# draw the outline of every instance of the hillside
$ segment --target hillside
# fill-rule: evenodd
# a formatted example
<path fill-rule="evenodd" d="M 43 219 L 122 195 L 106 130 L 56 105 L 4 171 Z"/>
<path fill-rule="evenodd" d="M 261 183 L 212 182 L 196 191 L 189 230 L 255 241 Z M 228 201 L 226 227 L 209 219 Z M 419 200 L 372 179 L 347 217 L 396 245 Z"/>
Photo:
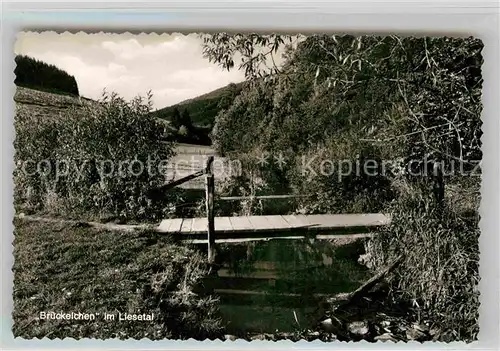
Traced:
<path fill-rule="evenodd" d="M 39 118 L 43 119 L 60 118 L 62 114 L 71 108 L 76 107 L 75 112 L 78 113 L 82 107 L 90 105 L 96 107 L 97 107 L 101 104 L 97 101 L 81 96 L 72 96 L 63 94 L 47 92 L 29 88 L 18 86 L 17 85 L 14 99 L 16 106 L 17 115 L 28 115 L 35 120 Z M 161 119 L 157 120 L 165 125 L 165 120 Z M 83 108 L 80 113 L 84 113 Z M 25 114 L 19 113 L 24 112 Z"/>
<path fill-rule="evenodd" d="M 244 82 L 236 84 L 232 83 L 226 86 L 191 99 L 185 100 L 177 104 L 160 109 L 154 112 L 157 117 L 162 119 L 171 120 L 175 110 L 176 109 L 181 112 L 187 110 L 191 118 L 193 125 L 200 127 L 209 127 L 213 126 L 215 117 L 221 109 L 229 108 L 234 98 L 241 92 Z"/>
<path fill-rule="evenodd" d="M 85 104 L 99 104 L 95 101 L 87 98 L 52 93 L 18 86 L 15 93 L 14 98 L 16 105 L 16 116 L 24 115 L 29 116 L 35 121 L 40 118 L 46 119 L 55 118 L 60 118 L 61 114 L 73 107 L 77 107 L 76 111 Z"/>

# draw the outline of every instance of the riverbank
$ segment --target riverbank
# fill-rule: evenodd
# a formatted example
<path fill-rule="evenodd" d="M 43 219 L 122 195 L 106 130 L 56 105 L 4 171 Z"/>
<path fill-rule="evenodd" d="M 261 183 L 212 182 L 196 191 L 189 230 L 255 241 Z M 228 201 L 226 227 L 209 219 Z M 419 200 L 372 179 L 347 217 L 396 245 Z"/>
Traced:
<path fill-rule="evenodd" d="M 76 221 L 34 221 L 22 216 L 15 219 L 14 312 L 14 334 L 24 338 L 43 337 L 138 338 L 147 337 L 152 339 L 194 337 L 204 338 L 208 336 L 222 338 L 228 334 L 235 334 L 240 338 L 251 338 L 260 333 L 273 334 L 276 338 L 313 329 L 324 312 L 319 309 L 319 301 L 324 297 L 340 292 L 347 292 L 359 286 L 367 276 L 367 270 L 348 258 L 357 256 L 361 247 L 359 240 L 341 241 L 342 250 L 337 250 L 338 245 L 324 240 L 313 242 L 306 241 L 257 243 L 221 245 L 219 254 L 223 267 L 218 267 L 216 272 L 206 264 L 204 251 L 177 243 L 170 237 L 145 228 L 129 226 L 124 230 L 102 226 L 88 226 Z M 96 318 L 41 318 L 46 313 L 66 315 L 79 313 L 91 315 Z M 238 287 L 252 293 L 244 296 L 238 293 Z M 143 315 L 154 316 L 150 321 L 146 318 L 132 318 Z M 133 317 L 127 319 L 116 317 L 125 314 Z M 267 272 L 267 276 L 258 276 L 258 272 Z M 300 309 L 297 304 L 307 306 Z M 319 292 L 321 296 L 312 297 Z"/>

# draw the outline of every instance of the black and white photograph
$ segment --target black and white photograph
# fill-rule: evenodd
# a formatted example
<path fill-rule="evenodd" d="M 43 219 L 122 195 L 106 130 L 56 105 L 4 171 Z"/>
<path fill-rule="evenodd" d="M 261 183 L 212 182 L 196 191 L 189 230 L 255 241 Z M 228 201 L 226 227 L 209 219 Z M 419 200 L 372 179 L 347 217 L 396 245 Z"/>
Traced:
<path fill-rule="evenodd" d="M 229 343 L 236 340 L 352 342 L 471 342 L 479 339 L 479 262 L 483 61 L 483 41 L 473 36 L 362 35 L 341 33 L 223 32 L 108 33 L 20 31 L 15 42 L 14 148 L 13 335 L 20 338 L 79 339 L 221 340 Z"/>

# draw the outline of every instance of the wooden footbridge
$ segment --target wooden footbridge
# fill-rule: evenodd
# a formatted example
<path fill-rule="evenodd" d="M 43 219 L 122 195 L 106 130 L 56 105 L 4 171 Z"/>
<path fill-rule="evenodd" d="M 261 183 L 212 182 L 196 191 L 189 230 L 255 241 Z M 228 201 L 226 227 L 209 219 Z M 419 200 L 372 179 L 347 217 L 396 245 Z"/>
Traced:
<path fill-rule="evenodd" d="M 210 156 L 204 169 L 163 186 L 160 190 L 166 190 L 204 175 L 206 192 L 206 208 L 207 216 L 202 218 L 182 218 L 166 219 L 162 221 L 157 229 L 158 232 L 167 233 L 173 235 L 179 235 L 184 239 L 208 243 L 208 255 L 210 262 L 214 258 L 216 240 L 227 242 L 233 240 L 240 242 L 247 240 L 278 238 L 295 238 L 314 237 L 319 238 L 323 235 L 344 235 L 348 234 L 357 235 L 370 233 L 374 228 L 390 224 L 391 217 L 383 214 L 331 214 L 309 215 L 276 215 L 225 217 L 214 217 L 214 177 L 212 166 L 214 158 Z M 268 195 L 263 198 L 272 198 L 295 197 L 286 195 Z M 246 197 L 227 197 L 220 200 L 238 200 Z"/>
<path fill-rule="evenodd" d="M 217 238 L 233 238 L 286 236 L 286 235 L 299 233 L 304 235 L 325 233 L 354 234 L 365 233 L 376 227 L 385 225 L 390 222 L 389 217 L 382 214 L 329 214 L 325 215 L 288 215 L 256 216 L 220 217 L 214 217 L 214 228 Z M 208 230 L 208 218 L 176 218 L 163 220 L 158 228 L 159 232 L 174 234 L 181 234 L 193 239 L 206 237 Z"/>

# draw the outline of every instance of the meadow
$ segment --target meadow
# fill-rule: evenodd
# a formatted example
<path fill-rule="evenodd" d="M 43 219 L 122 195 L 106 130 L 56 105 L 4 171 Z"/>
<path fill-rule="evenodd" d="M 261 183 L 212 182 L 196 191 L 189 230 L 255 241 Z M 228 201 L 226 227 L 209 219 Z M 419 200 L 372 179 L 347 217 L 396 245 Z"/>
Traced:
<path fill-rule="evenodd" d="M 175 243 L 171 238 L 146 231 L 125 232 L 94 229 L 81 224 L 69 225 L 63 222 L 55 223 L 44 223 L 15 220 L 14 262 L 14 292 L 13 332 L 15 337 L 32 338 L 91 338 L 106 339 L 111 338 L 164 339 L 220 337 L 221 324 L 216 297 L 196 291 L 209 270 L 201 253 Z M 96 320 L 57 320 L 39 319 L 43 312 L 96 314 Z M 155 314 L 153 322 L 118 321 L 118 313 Z M 105 320 L 105 314 L 117 316 L 112 320 Z"/>

